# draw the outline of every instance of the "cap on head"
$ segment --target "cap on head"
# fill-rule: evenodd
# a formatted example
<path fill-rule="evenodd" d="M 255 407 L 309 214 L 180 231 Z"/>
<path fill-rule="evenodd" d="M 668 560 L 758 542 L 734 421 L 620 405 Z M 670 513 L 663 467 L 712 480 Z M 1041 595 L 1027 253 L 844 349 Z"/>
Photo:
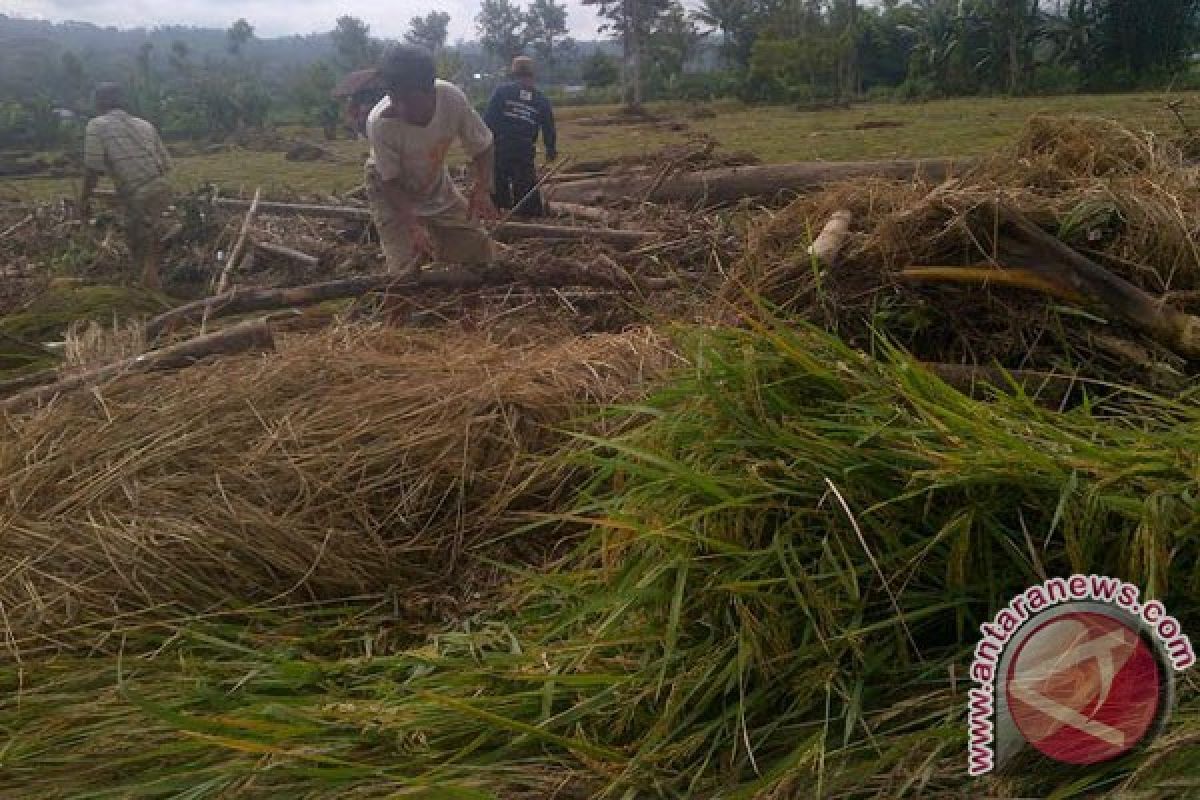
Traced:
<path fill-rule="evenodd" d="M 510 71 L 513 78 L 532 78 L 535 76 L 534 63 L 532 59 L 526 56 L 518 56 L 512 60 Z"/>
<path fill-rule="evenodd" d="M 433 58 L 429 51 L 421 47 L 408 44 L 397 44 L 389 47 L 381 59 L 377 74 L 388 91 L 433 91 L 436 77 L 436 70 Z"/>
<path fill-rule="evenodd" d="M 127 102 L 125 92 L 122 86 L 116 83 L 107 82 L 96 85 L 94 92 L 94 104 L 98 110 L 105 111 L 125 107 Z"/>

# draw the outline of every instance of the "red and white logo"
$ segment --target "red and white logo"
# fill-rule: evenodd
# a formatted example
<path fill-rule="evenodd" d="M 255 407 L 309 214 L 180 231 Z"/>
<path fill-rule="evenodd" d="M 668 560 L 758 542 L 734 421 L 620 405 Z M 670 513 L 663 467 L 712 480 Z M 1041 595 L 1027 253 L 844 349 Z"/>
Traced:
<path fill-rule="evenodd" d="M 1111 615 L 1094 611 L 1074 611 L 1053 617 L 1037 626 L 1021 643 L 1011 659 L 1003 685 L 1011 718 L 1025 740 L 1045 755 L 1057 761 L 1077 765 L 1091 765 L 1124 755 L 1142 743 L 1152 732 L 1164 701 L 1162 669 L 1150 645 L 1132 627 Z"/>
<path fill-rule="evenodd" d="M 1195 649 L 1179 623 L 1157 598 L 1144 603 L 1138 585 L 1098 574 L 1048 578 L 1018 594 L 988 622 L 982 623 L 969 674 L 977 685 L 968 691 L 968 775 L 979 776 L 1019 763 L 1019 754 L 1031 747 L 1055 762 L 1086 767 L 1123 756 L 1148 743 L 1164 729 L 1174 700 L 1175 676 L 1196 665 Z"/>

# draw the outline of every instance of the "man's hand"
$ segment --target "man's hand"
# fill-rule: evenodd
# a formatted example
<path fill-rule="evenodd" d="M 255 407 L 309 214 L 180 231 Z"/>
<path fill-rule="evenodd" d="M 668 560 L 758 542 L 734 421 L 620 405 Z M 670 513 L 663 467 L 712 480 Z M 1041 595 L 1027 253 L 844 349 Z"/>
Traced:
<path fill-rule="evenodd" d="M 489 189 L 478 183 L 471 192 L 468 209 L 469 217 L 473 220 L 494 220 L 498 218 L 499 214 L 494 204 Z"/>

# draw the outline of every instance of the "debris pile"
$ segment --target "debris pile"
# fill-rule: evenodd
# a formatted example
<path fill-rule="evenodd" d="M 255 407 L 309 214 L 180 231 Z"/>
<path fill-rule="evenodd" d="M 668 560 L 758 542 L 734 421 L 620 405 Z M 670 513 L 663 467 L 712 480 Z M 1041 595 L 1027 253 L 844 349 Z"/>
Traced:
<path fill-rule="evenodd" d="M 1179 386 L 1197 352 L 1188 332 L 1200 293 L 1200 256 L 1193 235 L 1200 220 L 1200 197 L 1194 174 L 1172 143 L 1098 119 L 1034 117 L 1011 150 L 976 164 L 946 181 L 857 181 L 801 198 L 754 229 L 738 272 L 741 285 L 867 349 L 881 333 L 928 362 L 1039 370 L 1164 387 Z M 820 249 L 808 247 L 824 231 Z"/>

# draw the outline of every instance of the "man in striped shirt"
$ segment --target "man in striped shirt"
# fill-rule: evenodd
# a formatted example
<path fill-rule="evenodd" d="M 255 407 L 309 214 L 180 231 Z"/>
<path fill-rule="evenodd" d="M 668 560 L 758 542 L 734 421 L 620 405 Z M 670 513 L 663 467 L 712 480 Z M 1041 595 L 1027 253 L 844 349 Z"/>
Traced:
<path fill-rule="evenodd" d="M 173 164 L 153 124 L 127 113 L 124 91 L 117 84 L 105 83 L 96 88 L 95 103 L 98 116 L 89 121 L 85 135 L 84 160 L 85 172 L 79 211 L 85 220 L 90 214 L 90 199 L 102 172 L 111 178 L 119 200 L 125 211 L 126 235 L 134 270 L 140 270 L 142 283 L 147 289 L 160 289 L 159 262 L 167 229 L 164 215 L 173 201 L 168 178 Z"/>

